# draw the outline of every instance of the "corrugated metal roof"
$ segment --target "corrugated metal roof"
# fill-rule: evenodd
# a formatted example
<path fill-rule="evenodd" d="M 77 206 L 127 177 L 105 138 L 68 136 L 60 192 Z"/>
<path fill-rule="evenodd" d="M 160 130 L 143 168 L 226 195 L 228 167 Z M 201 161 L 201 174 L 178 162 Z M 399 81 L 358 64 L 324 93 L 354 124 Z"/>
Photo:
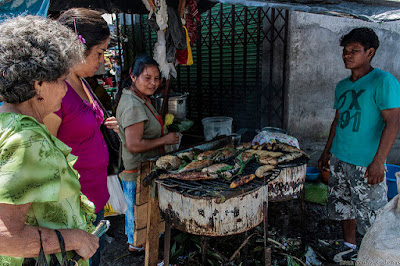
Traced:
<path fill-rule="evenodd" d="M 360 19 L 372 22 L 379 22 L 400 20 L 400 1 L 396 0 L 394 1 L 380 0 L 376 1 L 370 0 L 355 0 L 351 1 L 331 0 L 300 0 L 296 1 L 282 0 L 274 0 L 270 1 L 264 0 L 213 0 L 211 1 L 236 5 L 237 4 L 248 6 L 267 7 L 292 10 L 295 11 L 301 11 L 311 13 Z"/>

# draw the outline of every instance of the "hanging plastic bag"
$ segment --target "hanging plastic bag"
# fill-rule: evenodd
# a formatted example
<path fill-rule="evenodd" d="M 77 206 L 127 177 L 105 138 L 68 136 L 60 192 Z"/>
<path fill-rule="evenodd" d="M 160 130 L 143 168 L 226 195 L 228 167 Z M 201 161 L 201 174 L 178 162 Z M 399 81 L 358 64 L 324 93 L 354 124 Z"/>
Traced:
<path fill-rule="evenodd" d="M 107 178 L 107 185 L 110 196 L 108 203 L 113 208 L 111 208 L 115 213 L 120 214 L 125 214 L 126 210 L 127 210 L 127 206 L 122 188 L 119 179 L 117 175 L 109 175 Z"/>

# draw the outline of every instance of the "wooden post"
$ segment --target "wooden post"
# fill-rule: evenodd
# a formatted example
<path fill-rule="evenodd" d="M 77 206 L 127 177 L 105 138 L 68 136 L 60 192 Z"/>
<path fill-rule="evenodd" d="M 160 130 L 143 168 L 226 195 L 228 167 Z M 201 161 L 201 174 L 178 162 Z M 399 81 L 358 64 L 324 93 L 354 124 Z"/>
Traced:
<path fill-rule="evenodd" d="M 170 214 L 167 212 L 165 216 L 165 226 L 164 245 L 164 265 L 169 265 L 170 255 L 170 250 L 171 232 L 171 225 Z"/>
<path fill-rule="evenodd" d="M 159 247 L 159 243 L 160 225 L 165 225 L 161 220 L 158 200 L 156 196 L 156 184 L 153 182 L 150 189 L 148 205 L 148 209 L 147 230 L 146 234 L 145 257 L 145 265 L 153 266 L 157 266 Z"/>

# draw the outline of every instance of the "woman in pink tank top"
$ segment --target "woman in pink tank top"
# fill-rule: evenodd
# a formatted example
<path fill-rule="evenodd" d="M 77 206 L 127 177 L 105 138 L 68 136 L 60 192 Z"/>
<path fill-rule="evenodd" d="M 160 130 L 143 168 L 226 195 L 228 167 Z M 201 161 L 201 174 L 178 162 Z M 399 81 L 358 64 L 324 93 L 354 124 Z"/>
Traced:
<path fill-rule="evenodd" d="M 76 32 L 81 42 L 85 47 L 85 61 L 72 69 L 66 80 L 68 91 L 62 102 L 62 106 L 59 111 L 46 117 L 44 121 L 51 133 L 56 136 L 67 145 L 72 148 L 71 154 L 79 157 L 74 167 L 80 175 L 81 191 L 95 204 L 97 217 L 96 224 L 104 217 L 104 207 L 109 198 L 107 183 L 108 150 L 99 127 L 103 123 L 104 115 L 98 104 L 94 99 L 90 89 L 82 82 L 82 78 L 93 76 L 96 71 L 104 60 L 104 53 L 106 50 L 109 42 L 110 32 L 106 21 L 101 17 L 101 13 L 93 10 L 82 8 L 73 8 L 65 12 L 59 17 L 58 21 Z M 104 246 L 104 239 L 100 239 L 100 247 L 98 251 L 91 259 L 91 265 L 99 265 L 101 248 Z M 104 122 L 108 127 L 118 131 L 118 126 L 114 117 L 108 119 Z"/>

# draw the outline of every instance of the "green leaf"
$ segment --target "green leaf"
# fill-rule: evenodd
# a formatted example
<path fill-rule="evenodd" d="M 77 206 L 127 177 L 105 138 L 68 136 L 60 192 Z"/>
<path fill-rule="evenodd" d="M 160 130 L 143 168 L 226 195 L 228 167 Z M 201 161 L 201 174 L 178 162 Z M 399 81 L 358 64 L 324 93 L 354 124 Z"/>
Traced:
<path fill-rule="evenodd" d="M 218 174 L 222 172 L 224 172 L 230 170 L 234 168 L 234 166 L 228 165 L 226 166 L 225 166 L 218 170 L 217 171 L 216 173 Z"/>
<path fill-rule="evenodd" d="M 214 266 L 214 264 L 210 259 L 206 260 L 208 261 L 209 265 Z"/>
<path fill-rule="evenodd" d="M 171 249 L 171 255 L 172 257 L 175 256 L 176 248 L 177 241 L 176 243 L 175 241 Z"/>
<path fill-rule="evenodd" d="M 223 261 L 222 257 L 218 254 L 210 250 L 207 250 L 207 254 L 208 254 L 213 257 L 219 261 Z"/>

